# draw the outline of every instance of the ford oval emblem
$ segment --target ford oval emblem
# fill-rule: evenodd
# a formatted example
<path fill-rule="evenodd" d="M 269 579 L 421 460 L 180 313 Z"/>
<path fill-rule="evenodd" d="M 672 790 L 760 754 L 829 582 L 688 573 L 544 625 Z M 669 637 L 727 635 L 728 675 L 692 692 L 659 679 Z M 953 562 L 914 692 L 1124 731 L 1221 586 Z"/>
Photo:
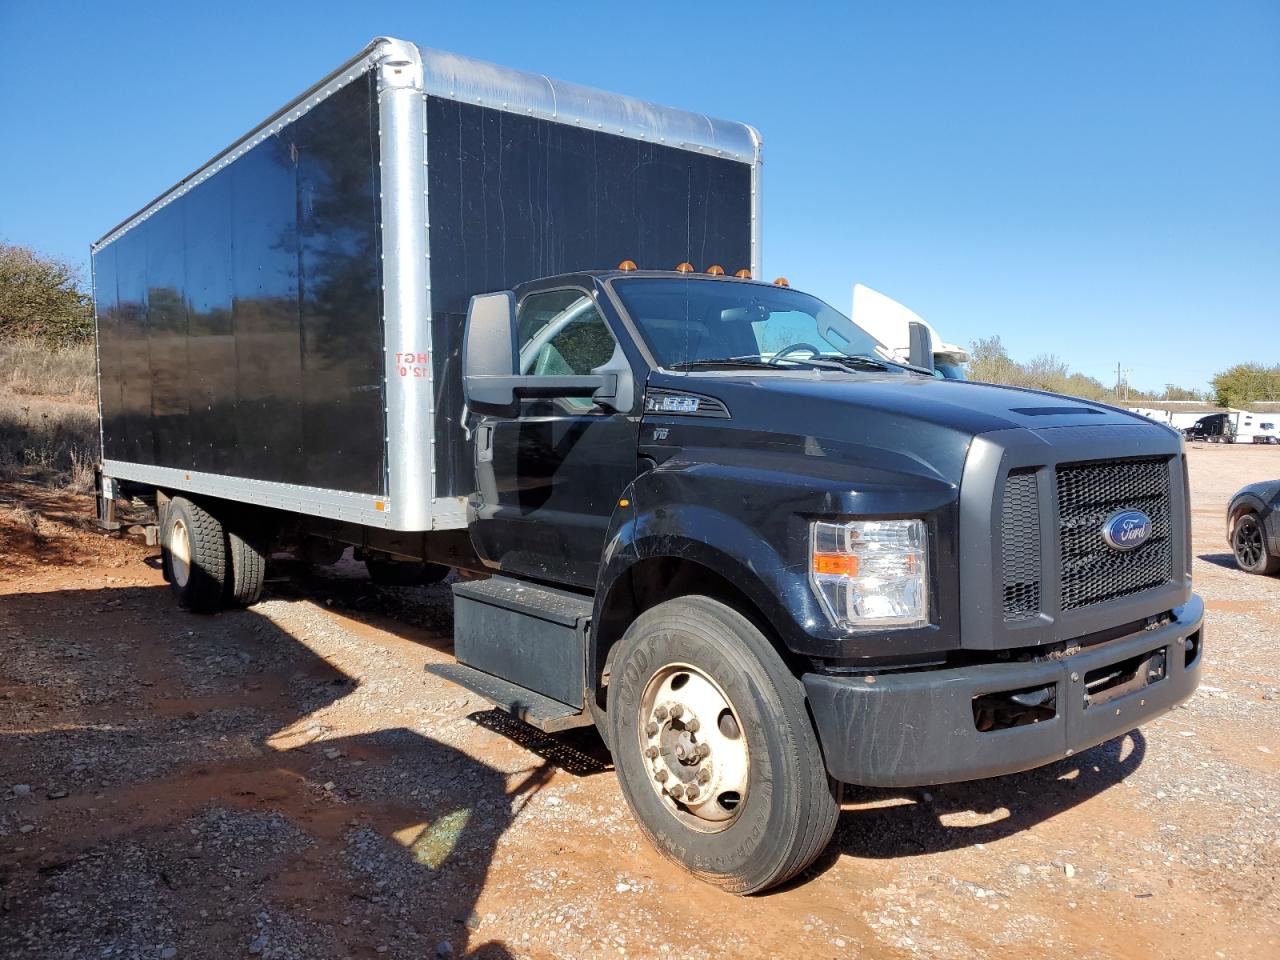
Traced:
<path fill-rule="evenodd" d="M 1113 515 L 1103 524 L 1101 532 L 1106 543 L 1114 549 L 1127 551 L 1139 547 L 1149 539 L 1153 531 L 1152 521 L 1145 513 L 1135 510 L 1127 510 Z"/>

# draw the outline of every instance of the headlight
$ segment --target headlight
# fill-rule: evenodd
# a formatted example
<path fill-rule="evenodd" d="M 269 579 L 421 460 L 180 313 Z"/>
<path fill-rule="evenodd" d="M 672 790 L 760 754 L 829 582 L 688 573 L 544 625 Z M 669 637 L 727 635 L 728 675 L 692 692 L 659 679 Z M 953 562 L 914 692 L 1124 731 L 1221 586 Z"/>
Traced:
<path fill-rule="evenodd" d="M 928 623 L 927 532 L 922 519 L 814 522 L 811 535 L 810 580 L 829 618 L 835 625 L 848 628 L 886 626 L 918 626 Z"/>

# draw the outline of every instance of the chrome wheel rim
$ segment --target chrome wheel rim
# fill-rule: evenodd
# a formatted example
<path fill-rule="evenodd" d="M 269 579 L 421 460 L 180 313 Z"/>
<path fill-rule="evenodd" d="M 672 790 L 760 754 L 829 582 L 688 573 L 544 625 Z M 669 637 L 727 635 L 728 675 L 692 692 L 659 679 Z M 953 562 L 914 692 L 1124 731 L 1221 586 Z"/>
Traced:
<path fill-rule="evenodd" d="M 190 537 L 185 523 L 182 519 L 176 518 L 171 526 L 169 547 L 170 557 L 170 569 L 173 580 L 178 587 L 185 587 L 190 579 L 191 560 Z"/>
<path fill-rule="evenodd" d="M 740 716 L 720 685 L 698 668 L 678 662 L 660 668 L 649 681 L 640 700 L 638 718 L 639 745 L 649 783 L 669 813 L 691 828 L 706 833 L 721 832 L 735 821 L 745 805 L 750 774 L 750 753 Z"/>

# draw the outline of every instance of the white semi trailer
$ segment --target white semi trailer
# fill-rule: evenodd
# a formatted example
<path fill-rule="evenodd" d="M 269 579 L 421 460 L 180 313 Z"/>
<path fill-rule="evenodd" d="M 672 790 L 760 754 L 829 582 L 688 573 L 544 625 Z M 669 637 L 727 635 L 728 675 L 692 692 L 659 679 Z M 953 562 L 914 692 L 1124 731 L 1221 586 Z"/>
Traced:
<path fill-rule="evenodd" d="M 969 352 L 962 347 L 943 341 L 935 329 L 919 315 L 903 304 L 859 282 L 853 289 L 851 319 L 883 344 L 886 357 L 898 361 L 910 360 L 911 332 L 913 323 L 928 331 L 932 344 L 932 358 L 934 371 L 945 379 L 965 379 L 963 366 L 971 359 Z"/>

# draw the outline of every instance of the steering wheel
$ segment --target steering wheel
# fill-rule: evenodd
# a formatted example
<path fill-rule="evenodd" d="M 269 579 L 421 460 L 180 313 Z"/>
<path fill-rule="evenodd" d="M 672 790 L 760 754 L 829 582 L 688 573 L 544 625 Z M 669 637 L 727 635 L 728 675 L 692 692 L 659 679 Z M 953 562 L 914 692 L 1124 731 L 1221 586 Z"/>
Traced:
<path fill-rule="evenodd" d="M 768 362 L 772 364 L 781 359 L 783 359 L 790 353 L 800 350 L 808 350 L 811 356 L 815 357 L 821 355 L 821 350 L 813 345 L 806 342 L 796 342 L 776 352 Z"/>

